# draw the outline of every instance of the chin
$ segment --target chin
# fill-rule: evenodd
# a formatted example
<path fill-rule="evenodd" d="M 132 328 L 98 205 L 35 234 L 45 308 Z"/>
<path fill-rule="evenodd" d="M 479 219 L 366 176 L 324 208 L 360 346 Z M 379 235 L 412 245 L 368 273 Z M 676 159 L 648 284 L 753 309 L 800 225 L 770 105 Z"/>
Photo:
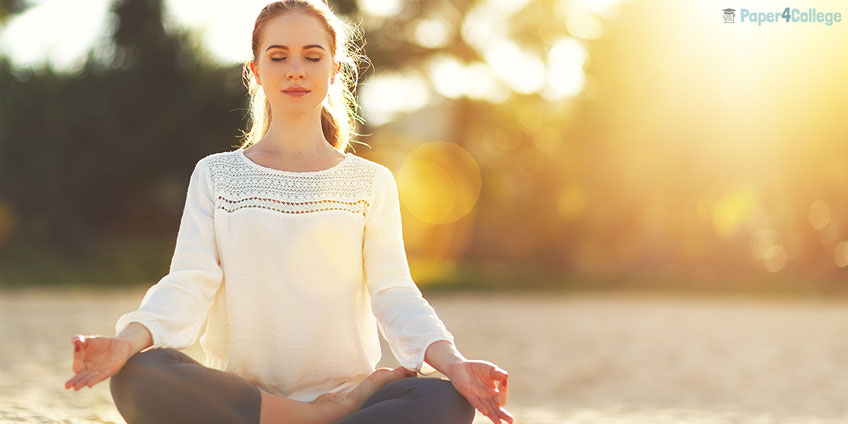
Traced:
<path fill-rule="evenodd" d="M 317 108 L 320 114 L 321 107 L 321 103 L 315 104 L 292 104 L 287 101 L 287 104 L 284 104 L 280 107 L 275 109 L 288 116 L 298 116 L 307 115 L 315 112 Z"/>

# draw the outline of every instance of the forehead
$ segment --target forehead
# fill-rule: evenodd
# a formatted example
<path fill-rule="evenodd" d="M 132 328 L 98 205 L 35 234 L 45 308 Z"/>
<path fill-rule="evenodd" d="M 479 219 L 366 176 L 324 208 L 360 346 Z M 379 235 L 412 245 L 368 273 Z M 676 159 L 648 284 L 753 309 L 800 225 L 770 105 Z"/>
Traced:
<path fill-rule="evenodd" d="M 332 47 L 330 43 L 330 37 L 319 18 L 297 12 L 290 12 L 272 18 L 266 22 L 262 30 L 260 50 L 264 51 L 269 45 L 284 45 L 292 49 L 299 49 L 303 46 L 314 44 L 320 45 L 329 52 Z"/>

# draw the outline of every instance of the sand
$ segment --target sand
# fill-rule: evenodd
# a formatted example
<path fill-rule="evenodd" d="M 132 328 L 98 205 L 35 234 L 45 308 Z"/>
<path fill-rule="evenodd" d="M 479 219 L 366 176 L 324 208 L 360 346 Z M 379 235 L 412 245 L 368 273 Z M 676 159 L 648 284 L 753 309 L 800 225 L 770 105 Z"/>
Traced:
<path fill-rule="evenodd" d="M 585 294 L 560 295 L 480 294 L 444 294 L 428 297 L 455 337 L 460 350 L 470 358 L 491 360 L 510 372 L 510 408 L 519 424 L 563 423 L 745 423 L 848 423 L 848 302 L 836 300 L 770 300 L 647 295 Z M 77 333 L 111 335 L 116 317 L 136 307 L 144 291 L 136 289 L 106 293 L 89 291 L 33 292 L 0 292 L 0 423 L 123 423 L 109 396 L 107 382 L 78 392 L 64 389 L 63 384 L 71 375 L 71 336 Z M 386 348 L 381 366 L 396 365 Z M 478 414 L 474 424 L 490 422 Z"/>

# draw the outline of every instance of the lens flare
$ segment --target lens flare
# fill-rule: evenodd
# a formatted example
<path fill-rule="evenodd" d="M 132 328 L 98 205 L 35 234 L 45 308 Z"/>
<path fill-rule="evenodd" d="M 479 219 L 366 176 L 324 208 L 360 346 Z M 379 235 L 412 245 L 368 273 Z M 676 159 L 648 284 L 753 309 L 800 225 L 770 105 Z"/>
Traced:
<path fill-rule="evenodd" d="M 450 223 L 458 220 L 470 213 L 478 199 L 482 183 L 479 167 L 470 152 L 457 144 L 445 141 L 436 141 L 427 143 L 411 151 L 398 172 L 398 182 L 401 200 L 406 209 L 421 221 L 434 225 Z"/>

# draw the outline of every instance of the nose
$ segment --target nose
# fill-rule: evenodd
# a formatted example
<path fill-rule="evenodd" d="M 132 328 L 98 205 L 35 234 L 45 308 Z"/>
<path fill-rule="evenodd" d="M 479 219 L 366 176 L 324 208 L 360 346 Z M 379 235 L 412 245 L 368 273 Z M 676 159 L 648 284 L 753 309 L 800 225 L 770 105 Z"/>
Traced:
<path fill-rule="evenodd" d="M 297 79 L 301 79 L 305 78 L 305 72 L 303 66 L 297 60 L 293 60 L 291 65 L 287 71 L 286 76 L 288 80 Z"/>

